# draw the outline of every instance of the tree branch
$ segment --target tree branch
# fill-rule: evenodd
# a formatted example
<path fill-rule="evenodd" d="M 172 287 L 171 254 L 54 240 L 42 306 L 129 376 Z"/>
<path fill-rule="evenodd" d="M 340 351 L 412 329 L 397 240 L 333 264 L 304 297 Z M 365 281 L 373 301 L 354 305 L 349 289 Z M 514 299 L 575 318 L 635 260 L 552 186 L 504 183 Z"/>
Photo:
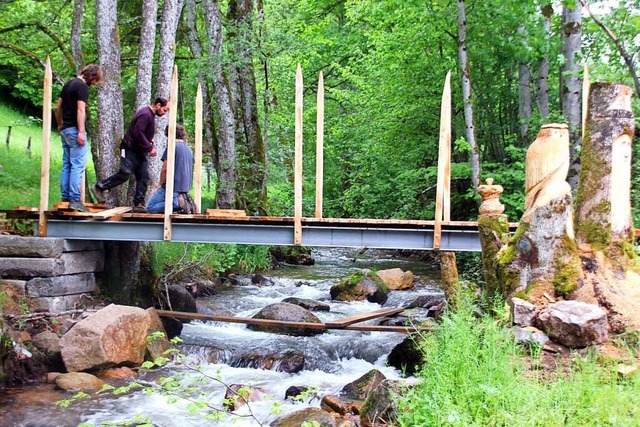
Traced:
<path fill-rule="evenodd" d="M 3 48 L 11 50 L 34 61 L 44 69 L 45 65 L 44 61 L 41 59 L 34 53 L 16 45 L 9 43 L 0 41 L 0 48 Z M 64 85 L 64 81 L 60 78 L 59 74 L 54 72 L 53 76 L 60 85 Z"/>

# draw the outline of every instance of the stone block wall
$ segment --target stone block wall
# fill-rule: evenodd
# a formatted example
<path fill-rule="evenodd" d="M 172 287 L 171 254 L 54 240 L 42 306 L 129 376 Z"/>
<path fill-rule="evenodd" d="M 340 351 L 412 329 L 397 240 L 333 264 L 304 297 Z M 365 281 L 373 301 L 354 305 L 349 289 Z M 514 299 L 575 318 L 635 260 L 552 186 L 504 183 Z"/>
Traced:
<path fill-rule="evenodd" d="M 0 235 L 0 279 L 21 290 L 33 302 L 35 311 L 43 311 L 58 312 L 74 308 L 84 296 L 89 296 L 99 291 L 95 275 L 103 270 L 104 256 L 102 241 L 94 241 Z"/>

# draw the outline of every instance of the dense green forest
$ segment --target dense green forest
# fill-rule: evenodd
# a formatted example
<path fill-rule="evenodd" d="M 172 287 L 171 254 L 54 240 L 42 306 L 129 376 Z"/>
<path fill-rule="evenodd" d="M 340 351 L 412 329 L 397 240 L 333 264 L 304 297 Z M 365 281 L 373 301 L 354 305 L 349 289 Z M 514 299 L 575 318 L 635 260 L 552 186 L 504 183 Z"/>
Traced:
<path fill-rule="evenodd" d="M 475 184 L 491 176 L 506 189 L 502 200 L 514 221 L 521 215 L 524 196 L 524 155 L 542 123 L 561 121 L 571 124 L 574 161 L 579 155 L 580 126 L 575 121 L 576 86 L 580 84 L 584 64 L 589 67 L 592 81 L 621 81 L 638 91 L 636 74 L 640 1 L 599 2 L 528 0 L 165 0 L 160 2 L 135 0 L 3 0 L 0 4 L 0 90 L 2 96 L 32 113 L 41 109 L 43 65 L 48 54 L 54 70 L 54 101 L 63 83 L 88 62 L 105 65 L 108 79 L 100 90 L 92 89 L 90 109 L 96 173 L 103 178 L 117 167 L 113 146 L 137 107 L 149 102 L 154 95 L 168 95 L 168 72 L 175 62 L 180 72 L 179 117 L 193 133 L 195 92 L 199 82 L 205 91 L 205 159 L 215 167 L 219 181 L 216 205 L 275 215 L 293 214 L 294 83 L 296 64 L 301 63 L 304 79 L 304 215 L 314 215 L 316 92 L 319 73 L 323 72 L 325 87 L 324 217 L 433 218 L 434 208 L 441 93 L 446 73 L 452 70 L 453 110 L 452 220 L 476 219 Z M 474 154 L 480 171 L 474 172 Z M 464 92 L 466 79 L 471 92 Z"/>

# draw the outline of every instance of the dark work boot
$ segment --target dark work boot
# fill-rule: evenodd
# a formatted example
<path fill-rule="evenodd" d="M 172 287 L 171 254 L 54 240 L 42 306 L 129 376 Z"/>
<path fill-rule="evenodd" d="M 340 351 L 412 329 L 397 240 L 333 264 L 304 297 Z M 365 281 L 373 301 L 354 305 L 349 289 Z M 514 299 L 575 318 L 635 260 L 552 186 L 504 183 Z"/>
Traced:
<path fill-rule="evenodd" d="M 80 212 L 89 212 L 89 209 L 80 201 L 71 201 L 69 204 L 69 209 Z"/>
<path fill-rule="evenodd" d="M 135 213 L 148 213 L 147 209 L 145 208 L 144 204 L 140 203 L 133 205 L 132 212 Z"/>
<path fill-rule="evenodd" d="M 104 191 L 99 188 L 97 183 L 96 183 L 90 189 L 93 196 L 97 202 L 102 204 L 106 202 L 106 197 L 105 199 Z"/>

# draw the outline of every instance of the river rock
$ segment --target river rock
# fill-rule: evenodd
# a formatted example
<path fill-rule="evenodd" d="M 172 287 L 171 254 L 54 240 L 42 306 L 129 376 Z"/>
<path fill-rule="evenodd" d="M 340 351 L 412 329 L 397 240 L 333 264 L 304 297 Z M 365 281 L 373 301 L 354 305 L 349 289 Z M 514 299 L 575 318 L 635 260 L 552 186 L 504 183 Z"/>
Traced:
<path fill-rule="evenodd" d="M 47 330 L 39 333 L 33 337 L 32 342 L 35 347 L 42 352 L 44 365 L 50 370 L 57 371 L 64 370 L 64 365 L 61 354 L 60 337 L 55 333 Z"/>
<path fill-rule="evenodd" d="M 240 384 L 230 384 L 226 390 L 224 400 L 224 406 L 229 411 L 234 411 L 246 404 L 252 402 L 260 401 L 264 399 L 265 395 L 264 391 L 256 387 L 248 386 Z"/>
<path fill-rule="evenodd" d="M 317 423 L 317 427 L 336 427 L 336 423 L 333 417 L 329 413 L 317 408 L 308 408 L 295 412 L 279 418 L 272 423 L 270 427 L 300 427 L 304 422 L 311 424 L 314 422 Z"/>
<path fill-rule="evenodd" d="M 172 338 L 180 336 L 183 328 L 183 323 L 179 319 L 172 317 L 162 316 L 161 320 L 163 327 L 167 335 L 167 339 L 171 340 Z"/>
<path fill-rule="evenodd" d="M 191 313 L 197 313 L 197 309 L 196 302 L 194 298 L 184 286 L 177 284 L 173 284 L 168 286 L 168 293 L 171 303 L 171 309 L 174 311 L 186 312 Z M 184 323 L 189 323 L 185 321 Z"/>
<path fill-rule="evenodd" d="M 94 392 L 100 390 L 104 384 L 104 382 L 95 376 L 84 372 L 71 372 L 73 373 L 60 374 L 56 376 L 54 381 L 57 387 L 66 391 L 81 392 Z"/>
<path fill-rule="evenodd" d="M 260 310 L 253 318 L 258 319 L 264 319 L 284 321 L 311 323 L 323 323 L 318 318 L 309 311 L 303 308 L 293 304 L 283 302 L 269 305 Z M 264 325 L 247 325 L 248 329 L 290 335 L 299 335 L 308 336 L 322 333 L 323 331 L 319 329 L 312 329 L 301 327 L 287 327 L 274 325 L 270 326 Z"/>
<path fill-rule="evenodd" d="M 297 400 L 296 398 L 301 395 L 310 391 L 312 387 L 306 386 L 291 386 L 285 391 L 285 395 L 284 399 Z"/>
<path fill-rule="evenodd" d="M 347 301 L 358 301 L 367 300 L 371 302 L 382 304 L 387 301 L 389 289 L 379 277 L 373 273 L 369 273 L 365 275 L 355 273 L 330 288 L 330 293 L 332 300 Z"/>
<path fill-rule="evenodd" d="M 608 340 L 608 323 L 605 311 L 597 305 L 576 301 L 560 301 L 544 308 L 538 315 L 537 322 L 540 329 L 548 332 L 549 336 L 553 341 L 571 348 L 582 348 L 594 344 L 599 344 Z"/>
<path fill-rule="evenodd" d="M 403 372 L 407 375 L 412 375 L 418 372 L 423 363 L 423 355 L 416 342 L 416 337 L 409 336 L 393 348 L 387 358 L 387 364 Z"/>
<path fill-rule="evenodd" d="M 108 369 L 100 372 L 99 376 L 104 379 L 119 379 L 121 380 L 134 379 L 138 377 L 138 374 L 130 368 L 125 366 L 120 367 Z"/>
<path fill-rule="evenodd" d="M 221 287 L 221 283 L 219 280 L 215 282 L 210 280 L 197 280 L 199 281 L 189 282 L 184 284 L 185 289 L 195 298 L 199 298 L 211 296 L 215 295 Z"/>
<path fill-rule="evenodd" d="M 287 350 L 269 354 L 261 354 L 249 352 L 241 353 L 233 356 L 230 365 L 234 367 L 247 367 L 251 368 L 273 370 L 279 372 L 296 373 L 304 370 L 305 357 L 302 352 L 291 350 Z"/>
<path fill-rule="evenodd" d="M 360 408 L 363 402 L 354 402 L 353 400 L 347 399 L 342 396 L 332 395 L 325 395 L 322 399 L 320 405 L 321 409 L 331 413 L 332 412 L 338 414 L 342 416 L 349 414 L 359 414 Z"/>
<path fill-rule="evenodd" d="M 385 379 L 381 384 L 370 393 L 361 408 L 360 415 L 361 423 L 363 427 L 372 427 L 380 425 L 393 425 L 396 423 L 398 410 L 397 401 L 404 391 L 404 386 L 401 381 Z"/>
<path fill-rule="evenodd" d="M 413 288 L 414 284 L 413 285 L 414 276 L 412 272 L 408 271 L 404 272 L 401 268 L 394 268 L 392 269 L 381 270 L 376 273 L 379 278 L 387 285 L 389 289 L 394 290 L 400 290 L 409 289 Z"/>
<path fill-rule="evenodd" d="M 414 308 L 412 309 L 408 309 L 391 317 L 381 319 L 379 323 L 380 325 L 395 326 L 435 326 L 435 320 L 430 316 L 431 312 L 429 309 L 423 308 Z"/>
<path fill-rule="evenodd" d="M 330 305 L 313 300 L 294 297 L 287 297 L 282 302 L 294 304 L 311 311 L 330 311 Z"/>
<path fill-rule="evenodd" d="M 364 400 L 382 381 L 386 379 L 385 375 L 376 369 L 372 369 L 361 377 L 346 385 L 341 390 L 341 396 L 353 399 L 357 399 Z"/>
<path fill-rule="evenodd" d="M 514 336 L 517 344 L 529 346 L 535 344 L 541 347 L 548 343 L 549 339 L 548 336 L 538 329 L 532 326 L 528 326 L 523 328 L 517 326 L 513 328 Z"/>
<path fill-rule="evenodd" d="M 66 367 L 69 372 L 98 369 L 123 364 L 140 364 L 143 360 L 150 323 L 149 313 L 140 308 L 111 304 L 79 322 L 63 336 L 60 342 L 62 349 L 62 356 Z"/>
<path fill-rule="evenodd" d="M 148 334 L 156 333 L 161 333 L 163 337 L 157 337 L 147 342 L 146 351 L 149 360 L 154 360 L 158 357 L 166 357 L 165 353 L 171 346 L 171 344 L 167 338 L 167 334 L 161 319 L 157 312 L 154 308 L 145 309 L 149 315 L 150 322 Z"/>

